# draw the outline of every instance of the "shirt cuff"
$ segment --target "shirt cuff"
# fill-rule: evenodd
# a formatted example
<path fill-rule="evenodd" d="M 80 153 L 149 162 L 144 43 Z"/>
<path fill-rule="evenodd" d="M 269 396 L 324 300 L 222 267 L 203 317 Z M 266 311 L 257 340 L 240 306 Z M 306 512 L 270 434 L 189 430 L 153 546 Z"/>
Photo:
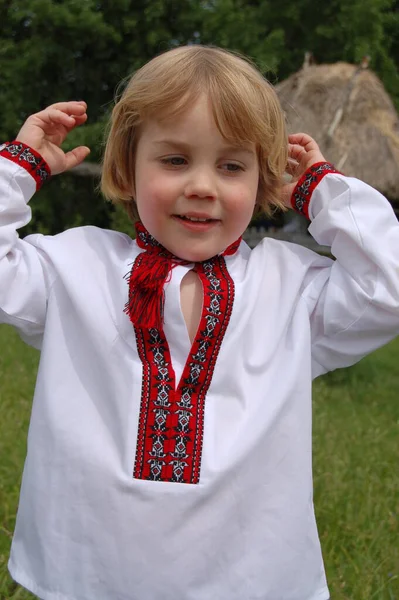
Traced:
<path fill-rule="evenodd" d="M 294 210 L 304 215 L 309 220 L 309 206 L 313 192 L 322 179 L 329 173 L 336 173 L 341 174 L 331 163 L 325 162 L 319 162 L 308 168 L 298 181 L 291 196 L 291 204 Z"/>
<path fill-rule="evenodd" d="M 43 158 L 38 152 L 21 142 L 16 140 L 14 141 L 5 143 L 0 145 L 0 155 L 25 169 L 34 179 L 36 183 L 36 190 L 39 190 L 45 181 L 50 178 L 51 172 L 49 166 Z"/>

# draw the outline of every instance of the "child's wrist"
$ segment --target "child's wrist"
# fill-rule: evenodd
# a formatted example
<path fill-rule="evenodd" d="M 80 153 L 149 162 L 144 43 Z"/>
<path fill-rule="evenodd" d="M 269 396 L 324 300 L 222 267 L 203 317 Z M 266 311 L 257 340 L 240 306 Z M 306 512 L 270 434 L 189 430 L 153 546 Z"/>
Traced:
<path fill-rule="evenodd" d="M 331 163 L 322 161 L 324 162 L 315 163 L 305 171 L 296 184 L 291 196 L 291 206 L 295 211 L 304 215 L 309 220 L 309 206 L 314 190 L 324 177 L 330 173 L 340 173 Z"/>
<path fill-rule="evenodd" d="M 38 191 L 43 184 L 51 175 L 50 169 L 47 163 L 38 152 L 22 142 L 15 140 L 0 145 L 0 156 L 1 156 L 13 162 L 26 170 L 34 179 L 36 183 L 36 188 Z"/>

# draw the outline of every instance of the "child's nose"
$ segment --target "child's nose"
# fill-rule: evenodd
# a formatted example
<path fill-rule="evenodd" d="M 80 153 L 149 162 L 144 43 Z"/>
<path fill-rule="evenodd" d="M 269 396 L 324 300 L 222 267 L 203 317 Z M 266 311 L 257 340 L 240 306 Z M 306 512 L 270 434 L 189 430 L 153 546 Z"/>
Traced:
<path fill-rule="evenodd" d="M 204 198 L 215 199 L 217 194 L 215 177 L 214 177 L 209 168 L 198 168 L 190 174 L 190 176 L 186 184 L 185 191 L 185 196 L 188 198 Z"/>

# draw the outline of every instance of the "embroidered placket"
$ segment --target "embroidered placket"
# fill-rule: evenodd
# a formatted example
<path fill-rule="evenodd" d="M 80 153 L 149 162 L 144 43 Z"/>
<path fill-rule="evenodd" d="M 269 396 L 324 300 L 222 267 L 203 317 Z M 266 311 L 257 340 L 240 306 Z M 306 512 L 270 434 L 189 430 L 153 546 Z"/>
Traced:
<path fill-rule="evenodd" d="M 176 379 L 172 364 L 169 346 L 163 330 L 139 328 L 135 327 L 138 352 L 143 366 L 143 377 L 135 462 L 133 474 L 135 478 L 163 482 L 198 484 L 200 477 L 204 424 L 205 400 L 212 378 L 219 351 L 230 319 L 234 300 L 234 283 L 228 272 L 224 257 L 219 256 L 194 267 L 202 282 L 204 293 L 203 309 L 197 333 L 188 357 L 179 383 L 176 388 Z"/>

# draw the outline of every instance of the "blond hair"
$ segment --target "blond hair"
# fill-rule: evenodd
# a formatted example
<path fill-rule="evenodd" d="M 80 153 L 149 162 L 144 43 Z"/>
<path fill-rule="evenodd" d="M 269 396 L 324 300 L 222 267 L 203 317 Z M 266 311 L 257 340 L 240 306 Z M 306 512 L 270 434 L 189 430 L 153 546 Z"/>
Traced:
<path fill-rule="evenodd" d="M 259 167 L 259 184 L 255 209 L 269 214 L 277 207 L 285 210 L 280 194 L 287 160 L 287 136 L 283 112 L 274 89 L 249 60 L 234 53 L 213 47 L 194 45 L 176 48 L 156 57 L 146 64 L 133 75 L 112 112 L 104 155 L 101 185 L 102 193 L 112 202 L 122 204 L 131 219 L 137 220 L 137 210 L 132 194 L 135 178 L 135 154 L 140 133 L 140 127 L 146 120 L 154 117 L 158 119 L 177 117 L 190 107 L 203 92 L 210 98 L 215 122 L 222 136 L 230 143 L 237 144 L 255 143 Z"/>

